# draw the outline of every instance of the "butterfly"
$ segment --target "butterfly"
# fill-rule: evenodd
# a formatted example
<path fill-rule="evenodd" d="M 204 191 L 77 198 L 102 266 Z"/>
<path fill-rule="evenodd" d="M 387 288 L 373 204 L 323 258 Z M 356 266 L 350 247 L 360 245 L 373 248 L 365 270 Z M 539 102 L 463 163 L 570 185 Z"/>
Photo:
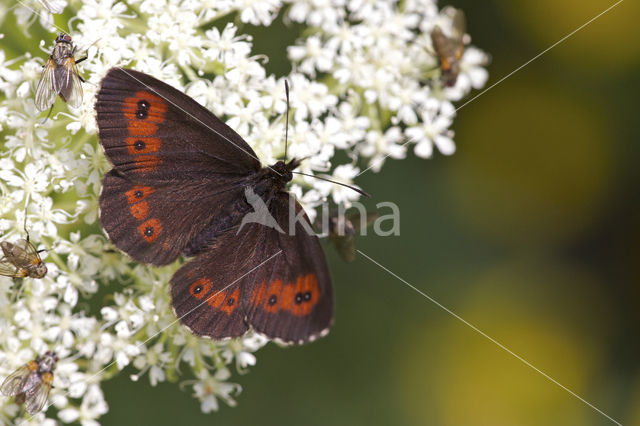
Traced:
<path fill-rule="evenodd" d="M 448 14 L 452 16 L 452 33 L 450 38 L 444 34 L 440 26 L 435 26 L 430 33 L 432 44 L 439 61 L 441 73 L 441 82 L 446 86 L 451 87 L 455 85 L 460 71 L 460 61 L 464 53 L 466 26 L 466 19 L 463 11 L 459 9 L 448 8 Z"/>
<path fill-rule="evenodd" d="M 44 66 L 36 91 L 35 103 L 38 110 L 44 111 L 50 108 L 58 95 L 73 108 L 77 108 L 81 106 L 83 97 L 83 92 L 81 82 L 84 81 L 79 75 L 76 65 L 86 59 L 86 57 L 76 61 L 74 56 L 76 51 L 77 46 L 73 45 L 71 37 L 61 32 L 56 38 L 54 47 L 52 53 Z"/>
<path fill-rule="evenodd" d="M 363 222 L 361 214 L 343 214 L 336 213 L 330 215 L 328 223 L 329 233 L 329 239 L 342 259 L 346 262 L 350 263 L 354 261 L 356 253 L 355 242 L 356 229 L 359 229 L 361 233 L 365 233 L 366 227 L 371 225 L 379 216 L 376 212 L 371 212 L 367 211 Z"/>
<path fill-rule="evenodd" d="M 99 140 L 114 168 L 105 175 L 99 202 L 102 227 L 114 245 L 137 261 L 157 265 L 172 263 L 179 255 L 194 257 L 176 271 L 170 281 L 172 306 L 179 320 L 196 335 L 218 339 L 239 337 L 251 329 L 284 343 L 306 343 L 328 333 L 333 321 L 333 299 L 331 279 L 323 251 L 302 207 L 285 189 L 301 160 L 279 161 L 269 167 L 262 167 L 253 150 L 239 135 L 208 110 L 180 91 L 148 75 L 128 69 L 112 68 L 103 79 L 95 103 Z M 274 221 L 242 221 L 259 205 L 263 206 Z"/>
<path fill-rule="evenodd" d="M 43 278 L 47 272 L 47 268 L 39 255 L 40 251 L 37 250 L 30 241 L 28 231 L 24 228 L 28 238 L 18 240 L 16 243 L 0 242 L 0 248 L 2 251 L 2 256 L 0 259 L 0 275 L 18 278 L 23 278 L 27 277 L 36 278 Z"/>
<path fill-rule="evenodd" d="M 41 410 L 46 402 L 51 388 L 54 376 L 53 372 L 58 361 L 58 356 L 53 351 L 47 351 L 44 355 L 40 356 L 24 365 L 15 371 L 6 378 L 0 387 L 0 392 L 6 396 L 14 396 L 16 404 L 25 404 L 26 411 L 30 414 L 35 414 Z"/>

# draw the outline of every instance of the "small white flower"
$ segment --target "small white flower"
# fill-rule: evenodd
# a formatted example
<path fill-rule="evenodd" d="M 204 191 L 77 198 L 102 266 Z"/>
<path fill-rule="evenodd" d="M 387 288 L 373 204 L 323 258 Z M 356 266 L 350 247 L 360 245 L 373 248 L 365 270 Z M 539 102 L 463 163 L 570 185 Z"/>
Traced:
<path fill-rule="evenodd" d="M 237 403 L 231 396 L 241 391 L 241 385 L 225 382 L 230 376 L 230 372 L 225 368 L 221 368 L 212 376 L 206 370 L 202 370 L 198 375 L 199 381 L 193 385 L 195 395 L 201 402 L 201 409 L 203 413 L 207 413 L 218 410 L 218 404 L 217 399 L 219 398 L 225 401 L 229 406 L 233 406 Z"/>

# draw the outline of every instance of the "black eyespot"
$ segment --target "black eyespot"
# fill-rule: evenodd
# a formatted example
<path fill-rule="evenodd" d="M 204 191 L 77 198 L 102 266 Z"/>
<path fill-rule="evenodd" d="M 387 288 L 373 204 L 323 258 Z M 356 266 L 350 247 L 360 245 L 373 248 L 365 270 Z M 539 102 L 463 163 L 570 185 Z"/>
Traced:
<path fill-rule="evenodd" d="M 141 150 L 145 149 L 146 145 L 142 140 L 137 140 L 134 144 L 134 148 L 137 150 Z"/>
<path fill-rule="evenodd" d="M 144 194 L 143 193 L 141 190 L 137 190 L 134 194 L 134 195 L 136 198 L 140 198 L 143 197 Z"/>
<path fill-rule="evenodd" d="M 309 301 L 311 298 L 311 293 L 308 291 L 304 293 L 303 297 L 304 301 Z"/>
<path fill-rule="evenodd" d="M 234 304 L 235 300 L 233 298 L 229 298 L 227 301 L 227 305 L 230 306 L 232 306 Z"/>
<path fill-rule="evenodd" d="M 148 101 L 144 100 L 140 100 L 137 104 L 138 109 L 137 109 L 136 113 L 136 117 L 140 119 L 144 119 L 147 118 L 150 105 Z"/>
<path fill-rule="evenodd" d="M 303 299 L 303 294 L 301 292 L 297 292 L 295 296 L 295 303 L 298 304 L 302 303 Z"/>
<path fill-rule="evenodd" d="M 151 236 L 154 234 L 154 229 L 151 227 L 146 227 L 146 228 L 144 232 L 145 235 L 150 237 Z"/>
<path fill-rule="evenodd" d="M 199 294 L 203 289 L 204 288 L 200 285 L 198 285 L 193 289 L 193 293 L 195 294 Z"/>
<path fill-rule="evenodd" d="M 277 296 L 273 295 L 268 299 L 268 304 L 271 306 L 275 305 L 275 304 L 277 301 Z"/>

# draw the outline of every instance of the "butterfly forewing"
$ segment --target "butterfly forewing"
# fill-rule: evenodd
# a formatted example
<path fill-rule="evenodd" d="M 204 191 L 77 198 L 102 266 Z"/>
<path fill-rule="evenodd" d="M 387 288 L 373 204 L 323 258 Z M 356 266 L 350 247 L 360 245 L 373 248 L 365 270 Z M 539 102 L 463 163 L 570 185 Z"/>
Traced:
<path fill-rule="evenodd" d="M 97 98 L 96 107 L 100 141 L 107 155 L 117 170 L 135 180 L 144 182 L 199 178 L 203 176 L 228 175 L 246 176 L 259 170 L 260 164 L 253 151 L 244 140 L 209 111 L 192 99 L 170 86 L 148 75 L 127 69 L 112 68 L 103 79 Z"/>
<path fill-rule="evenodd" d="M 260 168 L 252 149 L 239 136 L 207 110 L 182 93 L 152 77 L 135 71 L 113 68 L 103 79 L 96 103 L 100 141 L 115 169 L 105 177 L 100 201 L 102 225 L 113 242 L 121 249 L 136 259 L 147 263 L 164 264 L 171 262 L 186 248 L 187 244 L 207 229 L 215 217 L 225 218 L 232 214 L 235 204 L 242 196 L 242 181 Z M 210 239 L 204 238 L 202 244 L 208 243 Z M 199 250 L 189 249 L 191 255 Z"/>

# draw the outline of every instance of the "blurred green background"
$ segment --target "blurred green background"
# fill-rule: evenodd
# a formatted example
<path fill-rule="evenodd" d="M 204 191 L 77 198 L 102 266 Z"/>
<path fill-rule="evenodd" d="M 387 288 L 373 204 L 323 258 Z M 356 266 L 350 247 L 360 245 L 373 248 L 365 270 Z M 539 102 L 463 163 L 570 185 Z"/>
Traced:
<path fill-rule="evenodd" d="M 626 1 L 459 111 L 454 127 L 458 150 L 455 156 L 388 161 L 379 175 L 368 171 L 356 182 L 373 195 L 369 205 L 391 200 L 401 208 L 401 237 L 359 237 L 358 248 L 624 425 L 640 425 L 640 284 L 640 220 L 637 184 L 640 173 L 637 134 L 640 64 L 640 37 L 637 32 L 640 4 Z M 105 425 L 355 425 L 600 425 L 615 424 L 360 255 L 354 264 L 344 264 L 332 248 L 327 250 L 335 288 L 336 322 L 329 336 L 303 347 L 281 348 L 272 344 L 257 352 L 258 364 L 246 375 L 232 377 L 244 387 L 235 409 L 222 404 L 219 413 L 202 415 L 197 400 L 173 383 L 150 387 L 146 376 L 136 383 L 126 373 L 104 385 L 110 412 L 100 420 Z M 445 2 L 465 10 L 473 44 L 492 54 L 487 88 L 616 2 L 610 0 L 472 1 Z M 286 48 L 296 37 L 300 27 L 269 28 L 268 33 L 255 27 L 255 51 L 270 56 L 269 72 L 287 73 Z"/>
<path fill-rule="evenodd" d="M 389 160 L 379 175 L 368 171 L 356 182 L 372 194 L 371 205 L 389 199 L 401 208 L 401 237 L 358 238 L 358 248 L 623 424 L 640 426 L 640 309 L 640 222 L 637 183 L 639 178 L 637 133 L 640 66 L 640 38 L 637 33 L 638 2 L 626 1 L 459 111 L 454 127 L 458 151 L 452 158 Z M 352 264 L 344 264 L 330 248 L 328 254 L 336 292 L 336 323 L 330 335 L 310 345 L 284 349 L 271 344 L 257 353 L 258 364 L 238 380 L 244 389 L 235 408 L 223 406 L 218 414 L 201 415 L 198 402 L 169 383 L 151 389 L 145 379 L 133 384 L 125 375 L 104 385 L 110 407 L 103 424 L 188 425 L 390 425 L 600 425 L 615 424 L 361 256 Z M 489 86 L 615 3 L 595 0 L 485 1 L 451 1 L 465 10 L 473 43 L 492 54 Z M 295 28 L 255 39 L 256 52 L 270 55 L 270 72 L 286 73 L 285 46 L 297 37 Z"/>

